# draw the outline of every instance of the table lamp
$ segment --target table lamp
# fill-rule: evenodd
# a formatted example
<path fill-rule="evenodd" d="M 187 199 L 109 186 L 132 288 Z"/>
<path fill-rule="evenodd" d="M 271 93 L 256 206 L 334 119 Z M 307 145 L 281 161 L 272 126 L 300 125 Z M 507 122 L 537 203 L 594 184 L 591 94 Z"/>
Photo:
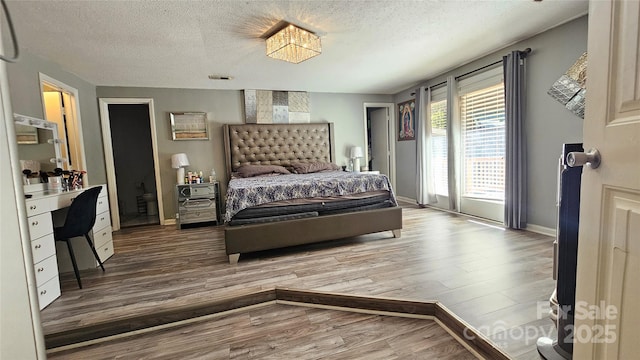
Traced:
<path fill-rule="evenodd" d="M 185 184 L 185 170 L 184 168 L 190 165 L 186 153 L 179 153 L 172 155 L 171 160 L 172 164 L 172 168 L 177 169 L 177 184 Z"/>
<path fill-rule="evenodd" d="M 350 157 L 353 161 L 353 171 L 356 172 L 360 172 L 360 158 L 363 157 L 363 151 L 362 147 L 357 146 L 353 146 L 350 150 Z"/>

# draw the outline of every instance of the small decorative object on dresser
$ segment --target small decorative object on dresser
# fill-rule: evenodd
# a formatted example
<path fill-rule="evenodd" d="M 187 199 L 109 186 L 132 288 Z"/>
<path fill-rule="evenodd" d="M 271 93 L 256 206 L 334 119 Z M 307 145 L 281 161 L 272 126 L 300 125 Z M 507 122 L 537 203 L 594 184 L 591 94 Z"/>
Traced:
<path fill-rule="evenodd" d="M 219 183 L 215 181 L 211 183 L 185 184 L 176 186 L 177 211 L 176 223 L 179 230 L 183 225 L 187 224 L 211 222 L 215 222 L 219 225 Z"/>

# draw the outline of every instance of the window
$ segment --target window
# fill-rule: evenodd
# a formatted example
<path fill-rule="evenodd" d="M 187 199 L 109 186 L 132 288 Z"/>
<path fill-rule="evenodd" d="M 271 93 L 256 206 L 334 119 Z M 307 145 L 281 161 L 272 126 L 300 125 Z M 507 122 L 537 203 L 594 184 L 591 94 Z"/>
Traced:
<path fill-rule="evenodd" d="M 448 158 L 447 154 L 448 150 L 447 135 L 447 100 L 446 99 L 438 101 L 432 101 L 430 110 L 431 118 L 432 152 L 433 169 L 434 173 L 435 191 L 437 195 L 448 196 Z"/>
<path fill-rule="evenodd" d="M 505 100 L 502 67 L 496 66 L 490 69 L 482 68 L 482 72 L 477 71 L 465 74 L 462 78 L 456 78 L 455 89 L 450 88 L 453 79 L 448 79 L 448 85 L 431 89 L 429 116 L 431 131 L 430 163 L 437 201 L 434 206 L 497 221 L 503 221 L 504 214 L 505 166 Z"/>
<path fill-rule="evenodd" d="M 504 83 L 501 83 L 463 94 L 460 99 L 461 116 L 462 168 L 462 196 L 472 198 L 496 200 L 504 200 L 505 150 L 505 122 Z"/>

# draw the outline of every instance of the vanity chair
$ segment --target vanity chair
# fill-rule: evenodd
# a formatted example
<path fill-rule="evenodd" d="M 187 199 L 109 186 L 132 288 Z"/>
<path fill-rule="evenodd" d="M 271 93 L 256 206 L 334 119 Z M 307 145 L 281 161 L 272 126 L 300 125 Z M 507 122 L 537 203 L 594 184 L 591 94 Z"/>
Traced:
<path fill-rule="evenodd" d="M 71 238 L 81 236 L 85 237 L 95 257 L 103 271 L 106 271 L 97 253 L 89 234 L 95 223 L 96 219 L 96 206 L 101 187 L 97 186 L 84 191 L 74 199 L 70 206 L 63 226 L 54 228 L 54 237 L 56 241 L 64 241 L 67 245 L 77 281 L 80 288 L 82 289 L 82 284 L 76 260 L 71 243 Z"/>

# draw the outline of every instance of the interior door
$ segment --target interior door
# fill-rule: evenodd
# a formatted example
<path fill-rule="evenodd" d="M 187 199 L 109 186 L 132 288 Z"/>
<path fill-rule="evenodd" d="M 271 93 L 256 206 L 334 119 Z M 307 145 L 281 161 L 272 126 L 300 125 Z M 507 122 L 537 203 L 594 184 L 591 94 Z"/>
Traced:
<path fill-rule="evenodd" d="M 603 162 L 597 169 L 584 168 L 582 180 L 576 298 L 576 317 L 574 333 L 574 359 L 636 359 L 640 351 L 640 342 L 636 340 L 640 329 L 640 312 L 638 305 L 640 294 L 640 182 L 640 82 L 639 29 L 640 3 L 636 1 L 606 1 L 592 0 L 589 9 L 587 108 L 584 129 L 584 149 L 598 148 Z"/>
<path fill-rule="evenodd" d="M 390 172 L 389 169 L 390 165 L 389 158 L 388 124 L 389 118 L 387 113 L 389 109 L 385 108 L 379 108 L 372 111 L 370 117 L 371 125 L 371 147 L 372 169 L 369 170 L 378 170 L 382 174 L 389 176 Z"/>

